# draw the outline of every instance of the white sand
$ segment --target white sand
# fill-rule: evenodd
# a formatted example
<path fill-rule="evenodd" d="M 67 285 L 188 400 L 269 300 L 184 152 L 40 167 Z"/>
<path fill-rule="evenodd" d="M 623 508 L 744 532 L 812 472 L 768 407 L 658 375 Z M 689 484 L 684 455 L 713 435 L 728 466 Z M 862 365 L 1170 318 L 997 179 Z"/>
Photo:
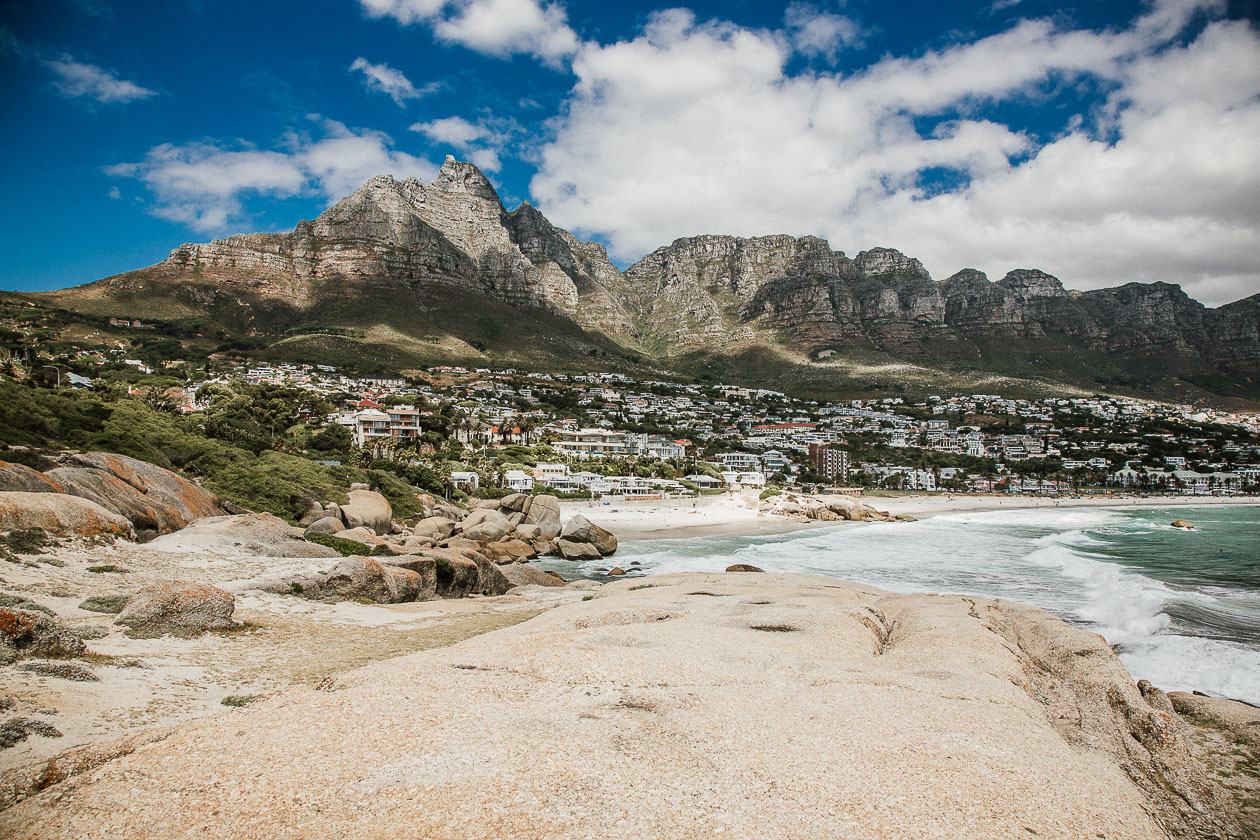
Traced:
<path fill-rule="evenodd" d="M 758 493 L 746 492 L 742 494 L 656 501 L 613 502 L 607 505 L 583 502 L 561 502 L 561 519 L 566 522 L 577 513 L 611 531 L 621 540 L 650 540 L 722 535 L 757 535 L 785 532 L 801 528 L 855 525 L 849 522 L 803 523 L 790 518 L 758 512 Z M 907 514 L 920 518 L 949 514 L 1037 508 L 1096 507 L 1183 507 L 1227 505 L 1260 505 L 1260 496 L 1217 497 L 1172 495 L 1168 496 L 1135 496 L 1122 494 L 1069 498 L 998 494 L 974 495 L 967 494 L 925 493 L 896 496 L 863 496 L 862 501 L 873 508 L 893 514 Z"/>
<path fill-rule="evenodd" d="M 753 491 L 740 494 L 657 501 L 617 501 L 607 504 L 580 502 L 562 502 L 561 517 L 564 523 L 579 513 L 592 522 L 611 531 L 621 540 L 666 539 L 725 534 L 759 534 L 780 532 L 810 526 L 779 516 L 761 513 L 758 509 L 759 494 Z"/>

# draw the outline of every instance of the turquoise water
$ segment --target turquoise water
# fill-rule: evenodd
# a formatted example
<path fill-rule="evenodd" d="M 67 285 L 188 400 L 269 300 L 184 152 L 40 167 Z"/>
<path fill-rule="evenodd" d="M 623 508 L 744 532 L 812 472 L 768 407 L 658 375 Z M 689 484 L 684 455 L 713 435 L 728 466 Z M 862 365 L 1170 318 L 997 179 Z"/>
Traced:
<path fill-rule="evenodd" d="M 685 571 L 720 571 L 732 563 L 750 563 L 772 572 L 808 572 L 834 576 L 900 592 L 964 593 L 1018 600 L 1041 606 L 1070 622 L 1102 634 L 1112 644 L 1135 677 L 1148 679 L 1165 690 L 1196 690 L 1260 704 L 1260 507 L 1213 506 L 1148 509 L 1092 508 L 1031 509 L 939 516 L 913 523 L 850 524 L 765 537 L 715 537 L 623 543 L 615 564 L 624 567 L 637 560 L 646 574 Z M 556 565 L 570 576 L 577 570 L 590 575 L 602 563 Z M 1181 517 L 1196 524 L 1193 532 L 1171 528 L 1168 523 Z"/>

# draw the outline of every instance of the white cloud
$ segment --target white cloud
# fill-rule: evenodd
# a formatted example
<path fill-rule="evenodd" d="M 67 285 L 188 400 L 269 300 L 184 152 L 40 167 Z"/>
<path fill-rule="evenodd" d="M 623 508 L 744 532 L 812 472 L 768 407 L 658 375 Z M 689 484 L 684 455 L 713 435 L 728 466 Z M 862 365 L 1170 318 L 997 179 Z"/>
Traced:
<path fill-rule="evenodd" d="M 424 134 L 434 141 L 462 147 L 479 140 L 487 138 L 490 134 L 489 130 L 483 126 L 474 124 L 460 117 L 456 116 L 434 120 L 429 122 L 413 124 L 410 129 Z"/>
<path fill-rule="evenodd" d="M 507 124 L 495 130 L 484 124 L 475 124 L 461 117 L 454 116 L 411 125 L 410 130 L 421 133 L 436 143 L 451 147 L 462 156 L 486 172 L 497 172 L 501 167 L 500 154 L 502 150 L 501 140 L 513 130 Z"/>
<path fill-rule="evenodd" d="M 483 54 L 503 58 L 516 54 L 532 55 L 554 67 L 577 51 L 580 40 L 568 23 L 565 9 L 558 3 L 543 3 L 538 0 L 359 0 L 363 11 L 370 17 L 389 17 L 404 25 L 425 24 L 431 26 L 438 41 L 463 46 Z"/>
<path fill-rule="evenodd" d="M 406 107 L 406 100 L 418 98 L 436 90 L 436 85 L 430 84 L 418 90 L 403 73 L 385 64 L 372 64 L 362 57 L 358 57 L 350 67 L 350 71 L 362 71 L 367 89 L 381 92 L 390 96 L 399 107 Z"/>
<path fill-rule="evenodd" d="M 54 74 L 53 86 L 59 94 L 70 99 L 84 97 L 104 104 L 129 102 L 155 96 L 157 92 L 145 88 L 133 82 L 121 79 L 114 73 L 94 65 L 76 61 L 66 54 L 54 59 L 44 60 L 40 62 Z"/>
<path fill-rule="evenodd" d="M 884 244 L 921 258 L 938 279 L 969 265 L 998 277 L 1014 267 L 1038 267 L 1060 276 L 1069 287 L 1092 288 L 1136 280 L 1177 282 L 1213 304 L 1260 291 L 1260 121 L 1260 37 L 1244 23 L 1214 22 L 1189 44 L 1172 40 L 1196 14 L 1211 13 L 1216 1 L 1164 0 L 1125 30 L 1065 30 L 1047 21 L 1026 20 L 998 34 L 912 58 L 885 57 L 858 74 L 784 72 L 796 44 L 786 35 L 717 22 L 699 24 L 683 9 L 656 14 L 634 40 L 582 47 L 572 63 L 577 82 L 530 187 L 533 197 L 555 223 L 604 237 L 616 259 L 631 260 L 679 236 L 705 233 L 822 235 L 849 253 Z M 1095 119 L 1068 121 L 1055 139 L 1040 145 L 1019 131 L 986 118 L 991 104 L 1032 99 L 1042 88 L 1096 78 L 1109 93 L 1106 143 L 1086 128 Z M 939 195 L 924 186 L 924 171 L 955 171 L 960 184 Z M 925 132 L 915 118 L 963 114 Z"/>
<path fill-rule="evenodd" d="M 789 38 L 797 51 L 808 56 L 822 56 L 834 60 L 841 51 L 847 48 L 857 48 L 863 45 L 862 30 L 856 21 L 846 16 L 823 11 L 817 7 L 803 2 L 793 2 L 785 10 L 784 24 Z"/>
<path fill-rule="evenodd" d="M 220 233 L 244 220 L 243 198 L 254 195 L 283 198 L 317 194 L 334 201 L 353 191 L 374 176 L 384 174 L 433 180 L 438 170 L 427 161 L 392 149 L 392 140 L 381 132 L 349 128 L 334 120 L 318 120 L 323 135 L 318 140 L 297 132 L 287 137 L 283 150 L 265 150 L 249 147 L 234 147 L 216 142 L 200 142 L 181 145 L 162 144 L 150 150 L 143 161 L 108 167 L 107 174 L 138 179 L 149 189 L 154 199 L 153 214 L 186 225 L 201 233 Z"/>

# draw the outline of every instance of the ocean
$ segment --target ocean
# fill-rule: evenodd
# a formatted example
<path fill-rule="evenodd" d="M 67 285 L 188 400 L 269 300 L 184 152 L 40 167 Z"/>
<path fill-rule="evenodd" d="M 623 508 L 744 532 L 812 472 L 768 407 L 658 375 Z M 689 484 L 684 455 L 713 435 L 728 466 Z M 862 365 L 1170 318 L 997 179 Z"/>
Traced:
<path fill-rule="evenodd" d="M 716 537 L 624 542 L 614 558 L 584 564 L 552 563 L 551 568 L 594 578 L 597 566 L 641 564 L 645 574 L 691 571 L 721 571 L 732 563 L 748 563 L 772 572 L 804 572 L 828 575 L 899 592 L 963 593 L 1016 600 L 1040 606 L 1075 625 L 1100 633 L 1116 650 L 1131 673 L 1166 690 L 1198 691 L 1260 705 L 1260 506 L 1217 506 L 1206 507 L 1028 509 L 938 516 L 911 523 L 848 524 L 761 537 Z M 1169 527 L 1174 519 L 1187 519 L 1195 525 L 1193 532 Z"/>

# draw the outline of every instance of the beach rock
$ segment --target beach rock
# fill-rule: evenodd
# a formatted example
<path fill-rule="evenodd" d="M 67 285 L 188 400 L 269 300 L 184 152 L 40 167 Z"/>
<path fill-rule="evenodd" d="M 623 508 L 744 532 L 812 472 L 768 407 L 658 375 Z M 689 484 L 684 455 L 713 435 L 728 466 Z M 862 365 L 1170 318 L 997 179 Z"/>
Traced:
<path fill-rule="evenodd" d="M 344 522 L 339 518 L 335 518 L 331 516 L 325 516 L 313 522 L 305 528 L 304 536 L 309 536 L 315 534 L 334 535 L 345 529 Z"/>
<path fill-rule="evenodd" d="M 527 564 L 511 564 L 500 568 L 500 570 L 513 586 L 535 585 L 553 587 L 565 587 L 565 581 L 557 575 L 540 570 Z"/>
<path fill-rule="evenodd" d="M 587 543 L 595 548 L 602 557 L 614 554 L 618 546 L 617 538 L 609 531 L 592 523 L 580 514 L 572 517 L 561 532 L 562 539 L 571 542 Z"/>
<path fill-rule="evenodd" d="M 507 558 L 509 562 L 523 561 L 533 558 L 537 553 L 529 543 L 515 539 L 486 544 L 482 551 L 493 559 Z"/>
<path fill-rule="evenodd" d="M 333 535 L 338 538 L 350 540 L 369 547 L 374 547 L 386 544 L 385 540 L 375 535 L 370 528 L 363 527 L 357 527 L 340 531 Z"/>
<path fill-rule="evenodd" d="M 515 528 L 513 533 L 520 539 L 529 541 L 541 538 L 541 530 L 538 525 L 530 524 L 518 524 Z"/>
<path fill-rule="evenodd" d="M 352 483 L 349 487 L 350 491 L 370 491 L 370 485 L 366 483 Z"/>
<path fill-rule="evenodd" d="M 179 531 L 158 537 L 145 545 L 146 549 L 173 552 L 202 552 L 284 558 L 324 558 L 341 556 L 334 549 L 306 541 L 304 531 L 268 513 L 203 517 Z"/>
<path fill-rule="evenodd" d="M 516 493 L 504 497 L 498 501 L 498 506 L 507 510 L 524 513 L 528 509 L 531 499 L 530 494 Z"/>
<path fill-rule="evenodd" d="M 76 656 L 85 650 L 84 641 L 56 618 L 38 611 L 11 607 L 0 607 L 0 663 L 11 662 L 19 656 L 56 657 Z"/>
<path fill-rule="evenodd" d="M 366 600 L 378 603 L 396 603 L 397 586 L 392 576 L 386 572 L 385 567 L 374 558 L 356 556 L 345 558 L 328 572 L 323 581 L 321 594 L 325 597 Z M 392 567 L 396 570 L 408 571 L 397 567 Z M 420 578 L 415 572 L 410 573 Z"/>
<path fill-rule="evenodd" d="M 411 536 L 403 540 L 400 546 L 400 553 L 407 554 L 414 554 L 432 548 L 436 545 L 435 541 L 429 537 Z"/>
<path fill-rule="evenodd" d="M 754 565 L 746 564 L 733 564 L 725 568 L 726 572 L 759 573 L 764 573 L 765 570 Z"/>
<path fill-rule="evenodd" d="M 412 572 L 420 579 L 414 584 L 415 590 L 415 595 L 405 600 L 418 601 L 429 600 L 437 597 L 436 561 L 431 557 L 410 554 L 395 557 L 377 558 L 380 563 L 387 569 L 391 567 L 403 569 Z"/>
<path fill-rule="evenodd" d="M 473 551 L 479 551 L 484 543 L 462 537 L 453 537 L 440 542 L 440 547 L 462 550 Z"/>
<path fill-rule="evenodd" d="M 328 516 L 323 506 L 317 502 L 311 502 L 306 511 L 298 521 L 299 526 L 305 528 L 317 521 Z"/>
<path fill-rule="evenodd" d="M 501 595 L 513 586 L 497 565 L 478 552 L 453 549 L 435 549 L 425 554 L 436 561 L 437 592 L 441 597 L 450 598 L 464 597 L 470 594 Z"/>
<path fill-rule="evenodd" d="M 62 485 L 50 477 L 24 465 L 0 461 L 0 492 L 29 492 L 64 493 L 66 489 Z"/>
<path fill-rule="evenodd" d="M 501 539 L 513 530 L 513 526 L 504 515 L 495 510 L 480 508 L 470 513 L 462 522 L 462 533 L 465 538 L 481 542 L 495 542 Z"/>
<path fill-rule="evenodd" d="M 812 519 L 819 521 L 837 521 L 843 518 L 841 515 L 824 506 L 821 506 L 808 509 L 806 516 Z"/>
<path fill-rule="evenodd" d="M 547 539 L 554 539 L 560 534 L 561 530 L 560 510 L 559 501 L 555 496 L 549 495 L 532 496 L 523 524 L 539 526 L 541 536 Z"/>
<path fill-rule="evenodd" d="M 1171 527 L 1189 530 L 1194 529 L 1194 525 L 1188 521 L 1181 518 L 1170 523 Z"/>
<path fill-rule="evenodd" d="M 133 536 L 133 528 L 128 520 L 92 501 L 77 496 L 43 492 L 0 492 L 0 530 L 39 528 L 55 536 L 94 536 L 109 535 L 128 537 Z"/>
<path fill-rule="evenodd" d="M 435 540 L 440 540 L 451 536 L 454 531 L 456 523 L 451 519 L 440 516 L 432 516 L 419 520 L 412 528 L 413 535 L 430 537 Z"/>
<path fill-rule="evenodd" d="M 91 500 L 131 521 L 137 529 L 153 531 L 161 534 L 179 530 L 199 518 L 221 515 L 224 511 L 219 499 L 213 494 L 172 471 L 127 456 L 109 453 L 90 452 L 68 456 L 60 460 L 61 466 L 47 472 L 48 476 L 65 487 L 67 493 Z"/>
<path fill-rule="evenodd" d="M 228 629 L 237 626 L 232 617 L 235 607 L 234 597 L 230 593 L 213 586 L 172 582 L 159 582 L 145 587 L 130 599 L 114 623 L 127 627 L 129 635 L 140 637 L 158 636 L 168 633 L 175 635 L 195 635 L 209 630 Z"/>
<path fill-rule="evenodd" d="M 621 576 L 626 574 L 626 571 L 620 567 L 615 567 L 607 571 L 608 576 Z"/>
<path fill-rule="evenodd" d="M 365 489 L 353 489 L 348 493 L 349 501 L 340 507 L 340 513 L 348 528 L 353 529 L 361 527 L 371 528 L 376 534 L 389 534 L 392 524 L 392 509 L 387 499 L 379 493 Z"/>
<path fill-rule="evenodd" d="M 564 559 L 572 561 L 584 561 L 598 559 L 602 556 L 596 546 L 583 542 L 576 542 L 562 538 L 556 541 L 557 550 Z"/>
<path fill-rule="evenodd" d="M 1183 692 L 1170 692 L 1167 696 L 1173 709 L 1194 724 L 1211 726 L 1226 732 L 1236 741 L 1256 752 L 1255 760 L 1260 761 L 1260 708 L 1233 700 Z"/>

